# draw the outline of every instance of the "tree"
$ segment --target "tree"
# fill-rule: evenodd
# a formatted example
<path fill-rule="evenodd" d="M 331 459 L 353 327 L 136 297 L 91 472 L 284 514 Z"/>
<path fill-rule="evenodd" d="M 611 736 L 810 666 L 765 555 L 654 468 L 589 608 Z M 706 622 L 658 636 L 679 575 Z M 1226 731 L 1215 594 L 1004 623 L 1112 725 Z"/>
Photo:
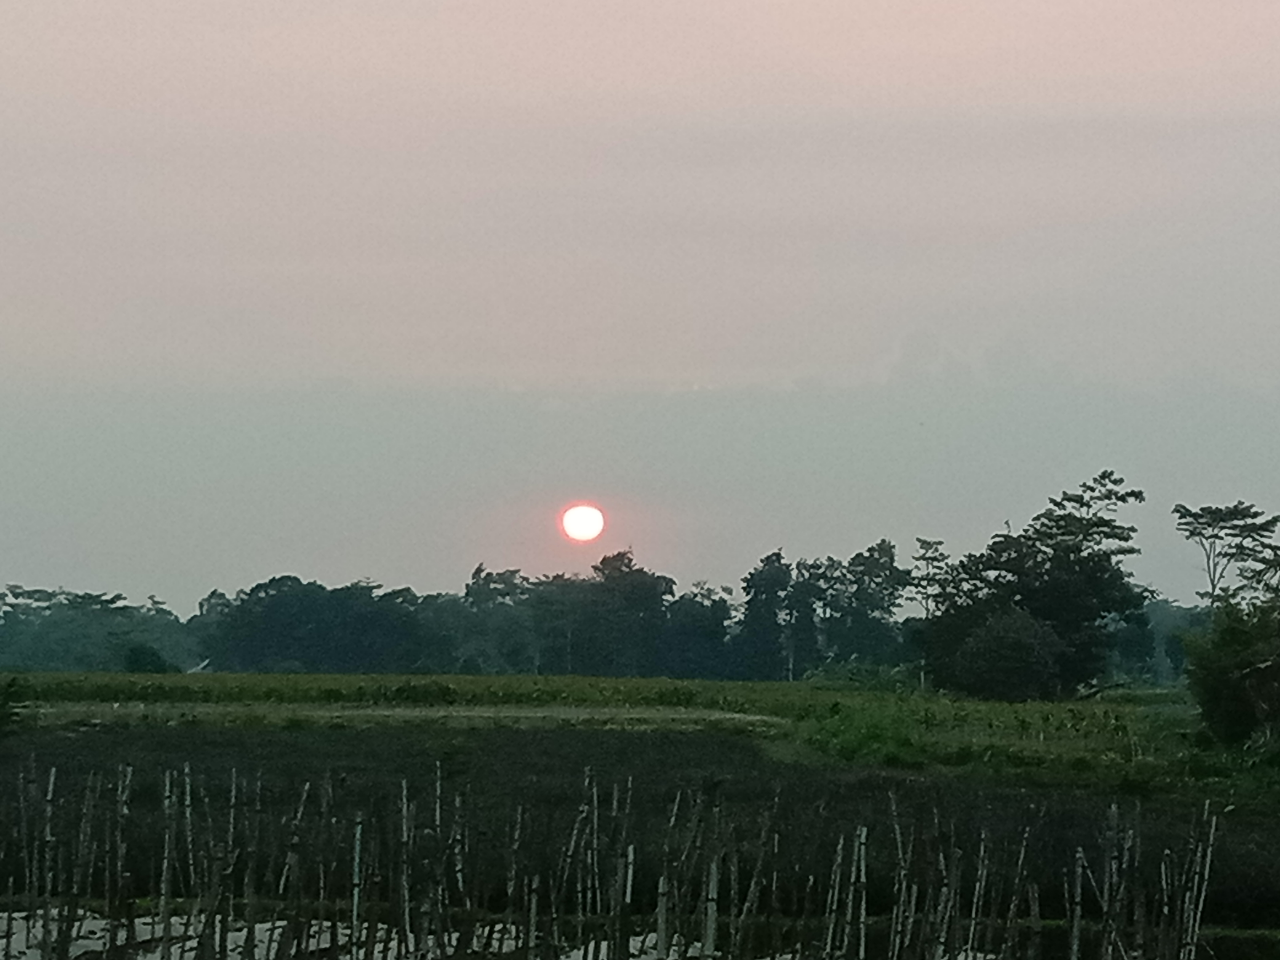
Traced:
<path fill-rule="evenodd" d="M 822 639 L 823 627 L 820 622 L 827 614 L 831 581 L 830 575 L 831 565 L 839 563 L 828 557 L 827 562 L 800 560 L 795 564 L 793 577 L 788 585 L 783 602 L 783 622 L 782 639 L 785 661 L 785 679 L 792 680 L 803 677 L 818 666 L 822 658 Z"/>
<path fill-rule="evenodd" d="M 592 567 L 598 587 L 594 592 L 598 648 L 601 656 L 601 673 L 613 676 L 655 676 L 659 671 L 659 648 L 665 625 L 667 601 L 674 595 L 675 580 L 640 567 L 635 561 L 632 551 L 628 549 L 604 557 Z"/>
<path fill-rule="evenodd" d="M 1201 550 L 1208 589 L 1198 594 L 1209 602 L 1213 615 L 1211 627 L 1184 638 L 1188 685 L 1199 706 L 1202 720 L 1212 736 L 1225 743 L 1240 743 L 1264 728 L 1270 735 L 1280 720 L 1280 550 L 1272 540 L 1280 523 L 1280 516 L 1268 517 L 1254 505 L 1240 500 L 1229 506 L 1204 506 L 1193 510 L 1180 503 L 1173 508 L 1178 530 Z M 1234 572 L 1236 583 L 1228 582 Z"/>
<path fill-rule="evenodd" d="M 533 628 L 531 613 L 528 603 L 529 582 L 518 569 L 489 572 L 482 563 L 475 570 L 464 592 L 466 606 L 474 615 L 456 650 L 460 666 L 467 673 L 539 673 L 541 669 L 540 650 Z"/>
<path fill-rule="evenodd" d="M 957 687 L 962 683 L 957 669 L 965 641 L 998 613 L 1017 608 L 1051 629 L 1060 642 L 1055 657 L 1056 688 L 1065 694 L 1103 674 L 1116 642 L 1116 631 L 1124 624 L 1142 624 L 1147 591 L 1135 585 L 1122 560 L 1139 552 L 1132 542 L 1136 528 L 1117 521 L 1119 507 L 1144 500 L 1143 491 L 1127 488 L 1123 478 L 1108 470 L 1054 499 L 1020 531 L 996 534 L 983 552 L 963 556 L 946 570 L 947 590 L 933 616 L 918 628 L 928 671 L 939 686 Z"/>
<path fill-rule="evenodd" d="M 897 566 L 895 545 L 887 539 L 882 539 L 844 562 L 831 597 L 833 616 L 827 632 L 827 646 L 833 659 L 844 663 L 856 657 L 867 663 L 896 664 L 902 660 L 900 632 L 894 618 L 911 584 L 911 571 Z"/>
<path fill-rule="evenodd" d="M 78 671 L 127 669 L 130 649 L 139 646 L 149 647 L 170 663 L 194 665 L 194 647 L 182 622 L 153 596 L 146 605 L 129 605 L 122 594 L 80 593 L 63 590 L 30 589 L 11 584 L 0 595 L 0 669 L 32 671 Z"/>
<path fill-rule="evenodd" d="M 206 653 L 216 669 L 235 671 L 295 672 L 397 672 L 418 669 L 423 659 L 426 638 L 417 611 L 420 599 L 408 588 L 382 593 L 382 585 L 362 580 L 333 589 L 292 576 L 280 576 L 238 592 L 233 600 L 223 603 L 215 597 L 208 598 L 209 622 L 197 625 Z"/>
<path fill-rule="evenodd" d="M 921 607 L 925 620 L 930 619 L 944 603 L 950 592 L 951 575 L 950 556 L 942 550 L 944 541 L 916 538 L 918 552 L 912 556 L 913 564 L 910 572 L 911 580 L 907 595 Z"/>
<path fill-rule="evenodd" d="M 667 607 L 665 627 L 659 649 L 658 673 L 663 676 L 682 679 L 724 679 L 727 625 L 732 615 L 731 587 L 710 588 L 705 582 L 696 582 L 692 588 L 673 600 Z"/>
<path fill-rule="evenodd" d="M 1241 589 L 1228 587 L 1226 581 L 1232 570 L 1239 568 L 1245 588 L 1261 589 L 1275 582 L 1276 572 L 1280 569 L 1276 548 L 1270 541 L 1280 523 L 1280 515 L 1268 517 L 1255 505 L 1240 500 L 1229 506 L 1203 506 L 1194 510 L 1181 503 L 1175 505 L 1171 511 L 1177 518 L 1176 526 L 1186 539 L 1196 544 L 1201 550 L 1208 589 L 1196 594 L 1214 606 L 1232 598 Z"/>
<path fill-rule="evenodd" d="M 408 667 L 409 672 L 421 673 L 480 672 L 480 668 L 468 659 L 467 651 L 472 649 L 476 627 L 476 615 L 462 596 L 445 592 L 419 596 L 414 606 L 414 614 L 419 630 L 419 644 L 416 657 Z"/>
<path fill-rule="evenodd" d="M 732 676 L 737 679 L 762 680 L 780 680 L 784 678 L 785 666 L 783 647 L 783 618 L 786 594 L 792 579 L 792 566 L 783 559 L 783 553 L 779 550 L 763 557 L 757 566 L 742 579 L 745 596 L 742 620 L 730 646 Z"/>
<path fill-rule="evenodd" d="M 580 577 L 559 573 L 538 578 L 529 585 L 528 602 L 537 645 L 541 672 L 553 674 L 569 674 L 582 673 L 591 665 L 591 657 L 586 647 L 590 641 L 589 598 L 594 587 L 592 582 Z"/>

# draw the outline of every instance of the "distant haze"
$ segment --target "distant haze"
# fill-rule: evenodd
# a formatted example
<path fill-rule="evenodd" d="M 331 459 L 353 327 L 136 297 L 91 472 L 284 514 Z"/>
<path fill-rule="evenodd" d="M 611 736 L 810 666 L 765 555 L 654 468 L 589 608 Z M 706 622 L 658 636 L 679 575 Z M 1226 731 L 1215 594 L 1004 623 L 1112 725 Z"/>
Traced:
<path fill-rule="evenodd" d="M 210 588 L 232 590 L 277 573 L 457 590 L 477 563 L 538 573 L 587 568 L 602 552 L 633 545 L 638 562 L 679 579 L 734 583 L 765 552 L 848 555 L 887 535 L 908 556 L 915 536 L 944 537 L 953 553 L 977 549 L 1007 520 L 1017 528 L 1056 493 L 1109 466 L 1145 490 L 1138 578 L 1188 601 L 1199 585 L 1196 553 L 1173 532 L 1169 506 L 1246 499 L 1280 511 L 1274 439 L 1280 396 L 1280 8 L 1271 0 L 1214 5 L 1163 2 L 975 3 L 546 2 L 202 3 L 136 0 L 101 5 L 45 0 L 0 15 L 0 566 L 0 581 L 160 596 L 185 615 Z M 577 498 L 601 502 L 611 522 L 602 540 L 577 548 L 557 535 L 556 512 Z"/>

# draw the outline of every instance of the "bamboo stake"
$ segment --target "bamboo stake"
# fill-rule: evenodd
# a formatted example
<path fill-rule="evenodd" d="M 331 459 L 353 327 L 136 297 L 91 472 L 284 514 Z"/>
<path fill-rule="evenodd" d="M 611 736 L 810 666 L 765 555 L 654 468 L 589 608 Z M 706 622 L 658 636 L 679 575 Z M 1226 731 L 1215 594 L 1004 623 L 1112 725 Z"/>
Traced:
<path fill-rule="evenodd" d="M 716 932 L 718 921 L 719 875 L 719 853 L 714 853 L 711 858 L 708 867 L 706 911 L 701 953 L 701 957 L 714 957 L 716 946 Z"/>
<path fill-rule="evenodd" d="M 534 874 L 530 881 L 530 891 L 528 897 L 529 906 L 527 931 L 525 937 L 525 950 L 527 960 L 534 960 L 537 953 L 537 940 L 540 874 Z"/>
<path fill-rule="evenodd" d="M 984 896 L 987 881 L 988 861 L 988 834 L 985 825 L 981 828 L 977 868 L 974 885 L 965 950 L 966 954 L 973 955 L 978 927 L 978 918 Z"/>
<path fill-rule="evenodd" d="M 415 946 L 411 926 L 410 910 L 412 902 L 411 880 L 409 867 L 412 835 L 407 780 L 402 777 L 401 782 L 400 809 L 400 852 L 399 859 L 400 871 L 399 898 L 401 907 L 400 916 L 400 941 L 402 954 L 412 954 Z"/>
<path fill-rule="evenodd" d="M 834 956 L 835 942 L 838 921 L 845 840 L 843 833 L 838 840 L 832 868 L 825 910 L 826 926 L 824 941 L 824 957 L 828 960 Z"/>
<path fill-rule="evenodd" d="M 358 813 L 354 830 L 352 876 L 351 936 L 350 941 L 350 960 L 359 960 L 358 949 L 360 926 L 360 914 L 362 883 L 362 837 L 364 825 L 363 813 Z"/>
<path fill-rule="evenodd" d="M 1082 884 L 1085 861 L 1083 849 L 1077 846 L 1075 855 L 1073 876 L 1070 900 L 1070 960 L 1079 960 L 1080 954 L 1080 943 L 1082 916 Z"/>
<path fill-rule="evenodd" d="M 36 878 L 38 871 L 35 862 L 36 855 L 32 838 L 28 800 L 28 796 L 35 783 L 34 757 L 30 761 L 29 773 L 21 768 L 17 773 L 18 789 L 19 821 L 20 843 L 24 876 L 23 888 L 27 903 L 27 914 L 33 913 L 36 895 Z"/>
<path fill-rule="evenodd" d="M 161 893 L 160 906 L 161 940 L 161 960 L 171 960 L 172 947 L 170 925 L 171 895 L 171 863 L 173 855 L 174 837 L 174 803 L 172 779 L 172 771 L 166 770 L 164 775 L 163 802 L 162 807 L 164 823 L 164 848 L 160 880 Z"/>
<path fill-rule="evenodd" d="M 46 959 L 50 956 L 52 943 L 52 912 L 54 865 L 53 859 L 54 855 L 53 814 L 57 766 L 51 766 L 49 771 L 44 801 L 44 821 L 41 851 L 43 886 L 41 891 L 42 905 L 42 931 L 40 949 L 41 957 Z"/>
<path fill-rule="evenodd" d="M 1035 882 L 1028 885 L 1029 921 L 1031 925 L 1031 940 L 1028 953 L 1028 960 L 1039 960 L 1042 949 L 1042 920 L 1040 906 L 1039 886 Z"/>
<path fill-rule="evenodd" d="M 16 904 L 15 899 L 15 884 L 14 877 L 11 873 L 8 879 L 7 890 L 7 907 L 5 915 L 4 960 L 13 960 L 12 946 L 13 936 L 13 924 Z"/>
<path fill-rule="evenodd" d="M 187 873 L 187 882 L 185 886 L 185 892 L 188 897 L 194 897 L 199 881 L 197 877 L 195 862 L 195 848 L 192 807 L 192 783 L 190 762 L 184 762 L 183 769 L 183 804 L 186 847 Z"/>
<path fill-rule="evenodd" d="M 866 960 L 867 950 L 868 915 L 866 857 L 868 833 L 868 827 L 860 826 L 858 832 L 857 863 L 858 874 L 857 881 L 859 892 L 859 915 L 858 928 L 859 932 L 857 960 Z"/>
<path fill-rule="evenodd" d="M 234 766 L 231 771 L 231 778 L 225 844 L 225 853 L 227 860 L 225 883 L 226 893 L 226 908 L 218 934 L 217 960 L 228 960 L 228 944 L 229 932 L 233 919 L 235 895 L 234 882 L 234 872 L 238 857 L 235 841 L 236 831 L 236 817 L 238 809 L 238 775 Z"/>

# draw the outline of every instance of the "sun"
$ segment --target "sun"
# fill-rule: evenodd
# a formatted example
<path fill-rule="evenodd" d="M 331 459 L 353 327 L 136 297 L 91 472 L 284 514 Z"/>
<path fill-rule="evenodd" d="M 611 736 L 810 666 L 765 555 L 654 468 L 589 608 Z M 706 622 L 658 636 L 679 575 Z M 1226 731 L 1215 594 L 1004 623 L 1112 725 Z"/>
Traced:
<path fill-rule="evenodd" d="M 588 542 L 596 539 L 603 531 L 605 524 L 604 514 L 599 508 L 591 504 L 582 503 L 572 506 L 563 511 L 560 520 L 561 528 L 566 537 L 577 542 Z"/>

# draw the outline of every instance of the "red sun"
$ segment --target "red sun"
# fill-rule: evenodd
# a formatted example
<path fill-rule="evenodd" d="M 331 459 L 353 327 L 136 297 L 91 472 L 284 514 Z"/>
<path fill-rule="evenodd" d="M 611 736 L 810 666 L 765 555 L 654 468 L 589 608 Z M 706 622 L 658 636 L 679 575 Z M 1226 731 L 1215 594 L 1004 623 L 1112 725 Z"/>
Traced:
<path fill-rule="evenodd" d="M 560 526 L 565 536 L 574 541 L 583 543 L 595 540 L 603 531 L 605 524 L 604 514 L 597 506 L 587 503 L 582 503 L 570 507 L 563 511 L 560 518 Z"/>

